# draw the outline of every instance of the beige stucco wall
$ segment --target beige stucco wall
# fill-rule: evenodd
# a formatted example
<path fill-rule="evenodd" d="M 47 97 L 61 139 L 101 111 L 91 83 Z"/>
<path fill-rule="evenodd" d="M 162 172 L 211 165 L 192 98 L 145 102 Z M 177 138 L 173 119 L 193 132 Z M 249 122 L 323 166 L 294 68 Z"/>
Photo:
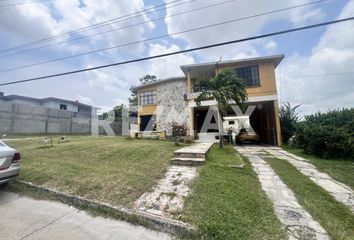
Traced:
<path fill-rule="evenodd" d="M 275 73 L 274 68 L 274 64 L 271 62 L 261 62 L 263 63 L 258 63 L 259 68 L 260 86 L 258 87 L 248 87 L 246 90 L 248 94 L 249 97 L 260 96 L 273 95 L 277 95 L 276 86 Z M 234 64 L 236 65 L 232 65 L 225 67 L 219 67 L 219 72 L 225 70 L 230 69 L 232 70 L 238 67 L 242 67 L 247 66 L 254 65 L 256 64 L 249 64 L 245 65 L 239 64 Z"/>

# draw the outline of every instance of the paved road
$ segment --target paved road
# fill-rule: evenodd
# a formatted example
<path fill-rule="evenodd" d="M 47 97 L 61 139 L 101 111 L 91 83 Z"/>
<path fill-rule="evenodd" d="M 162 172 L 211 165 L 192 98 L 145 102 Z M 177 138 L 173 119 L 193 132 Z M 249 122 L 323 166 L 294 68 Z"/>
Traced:
<path fill-rule="evenodd" d="M 149 230 L 141 226 L 137 226 L 121 221 L 117 221 L 100 217 L 92 217 L 85 212 L 61 203 L 52 201 L 35 200 L 25 197 L 20 196 L 14 193 L 0 190 L 0 239 L 5 240 L 20 240 L 24 239 L 28 240 L 41 239 L 61 240 L 65 239 L 71 240 L 108 239 L 170 239 L 170 237 L 166 234 Z"/>

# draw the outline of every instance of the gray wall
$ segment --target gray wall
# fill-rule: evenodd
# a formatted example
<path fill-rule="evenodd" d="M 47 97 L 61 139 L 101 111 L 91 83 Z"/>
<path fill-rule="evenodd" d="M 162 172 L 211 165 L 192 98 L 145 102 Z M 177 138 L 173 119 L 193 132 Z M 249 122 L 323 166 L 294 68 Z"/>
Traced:
<path fill-rule="evenodd" d="M 183 79 L 164 83 L 157 86 L 157 105 L 156 116 L 157 126 L 158 130 L 166 131 L 167 135 L 172 135 L 172 120 L 180 124 L 186 123 L 188 126 L 189 122 L 189 109 L 187 106 L 188 102 L 184 100 L 183 96 L 187 91 L 187 81 Z"/>
<path fill-rule="evenodd" d="M 78 112 L 78 105 L 62 101 L 58 100 L 47 100 L 43 102 L 42 101 L 42 106 L 47 108 L 60 109 L 60 104 L 63 104 L 67 106 L 67 110 L 70 111 L 74 112 Z"/>
<path fill-rule="evenodd" d="M 16 103 L 11 103 L 3 101 L 0 101 L 0 133 L 76 133 L 89 134 L 91 131 L 91 115 L 87 114 L 83 114 L 67 111 L 47 108 L 38 106 L 34 106 Z"/>

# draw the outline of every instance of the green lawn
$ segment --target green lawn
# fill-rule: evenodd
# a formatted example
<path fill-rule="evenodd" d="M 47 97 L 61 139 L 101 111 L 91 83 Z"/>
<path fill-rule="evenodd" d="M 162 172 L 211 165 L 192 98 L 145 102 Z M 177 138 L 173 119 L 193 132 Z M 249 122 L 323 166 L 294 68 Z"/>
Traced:
<path fill-rule="evenodd" d="M 292 147 L 288 146 L 283 146 L 284 149 L 292 153 L 303 157 L 310 160 L 311 163 L 316 166 L 318 170 L 322 171 L 327 173 L 335 179 L 349 186 L 354 190 L 354 160 L 344 159 L 321 159 L 309 154 L 305 154 L 302 149 Z"/>
<path fill-rule="evenodd" d="M 223 152 L 218 146 L 214 145 L 209 154 L 206 163 L 201 169 L 198 177 L 193 184 L 193 192 L 186 198 L 185 208 L 180 217 L 183 221 L 189 222 L 197 226 L 204 235 L 205 239 L 286 239 L 286 234 L 275 215 L 270 201 L 262 190 L 259 182 L 249 163 L 245 161 L 245 168 L 241 169 L 228 167 L 231 164 L 242 164 L 243 160 L 235 154 L 235 150 L 230 146 L 226 146 Z"/>
<path fill-rule="evenodd" d="M 42 137 L 34 137 L 33 139 L 9 141 L 8 144 L 21 152 L 21 168 L 20 179 L 53 188 L 61 191 L 91 199 L 104 201 L 116 205 L 122 205 L 127 207 L 131 207 L 136 199 L 146 192 L 151 191 L 154 185 L 162 178 L 177 147 L 172 142 L 148 140 L 126 140 L 120 137 L 69 136 L 69 142 L 58 144 L 58 137 L 55 137 L 53 147 L 42 147 Z"/>
<path fill-rule="evenodd" d="M 266 158 L 267 161 L 284 182 L 295 194 L 299 202 L 326 230 L 330 235 L 332 239 L 344 240 L 349 239 L 354 240 L 354 214 L 344 205 L 338 202 L 328 193 L 325 190 L 318 186 L 307 177 L 301 173 L 293 166 L 285 160 L 274 158 Z"/>

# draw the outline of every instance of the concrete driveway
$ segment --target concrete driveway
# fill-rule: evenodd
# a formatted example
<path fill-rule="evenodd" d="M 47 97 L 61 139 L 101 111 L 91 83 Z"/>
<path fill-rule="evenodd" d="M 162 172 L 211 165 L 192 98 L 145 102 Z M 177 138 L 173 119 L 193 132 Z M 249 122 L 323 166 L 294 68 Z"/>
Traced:
<path fill-rule="evenodd" d="M 89 215 L 85 212 L 61 203 L 52 201 L 36 200 L 20 196 L 14 193 L 0 190 L 0 239 L 7 240 L 17 240 L 24 239 L 28 240 L 41 239 L 49 239 L 53 240 L 66 239 L 74 240 L 89 239 L 171 239 L 169 235 L 150 230 L 143 227 L 130 224 L 126 222 L 113 220 L 100 217 L 94 217 Z"/>

